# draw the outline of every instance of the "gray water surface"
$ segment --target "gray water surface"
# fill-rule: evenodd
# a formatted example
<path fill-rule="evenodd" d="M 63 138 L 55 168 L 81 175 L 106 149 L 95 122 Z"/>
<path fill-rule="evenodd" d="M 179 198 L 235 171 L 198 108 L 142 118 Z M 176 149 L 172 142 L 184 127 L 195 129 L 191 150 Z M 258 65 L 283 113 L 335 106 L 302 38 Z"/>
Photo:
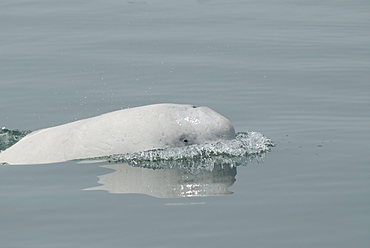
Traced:
<path fill-rule="evenodd" d="M 75 161 L 46 165 L 0 166 L 0 247 L 230 247 L 334 247 L 370 247 L 370 131 L 370 51 L 370 3 L 364 0 L 346 1 L 167 1 L 80 1 L 4 0 L 0 5 L 0 127 L 23 130 L 36 130 L 124 108 L 163 102 L 185 103 L 210 107 L 230 119 L 238 132 L 257 131 L 272 139 L 276 145 L 264 157 L 236 167 L 229 172 L 227 194 L 209 197 L 160 198 L 143 193 L 111 192 L 104 190 L 83 190 L 99 186 L 100 178 L 113 172 L 108 163 L 80 163 Z M 170 171 L 168 175 L 171 180 L 180 172 Z M 201 179 L 218 178 L 205 173 Z M 191 177 L 193 184 L 201 177 Z M 149 183 L 144 177 L 140 182 Z"/>

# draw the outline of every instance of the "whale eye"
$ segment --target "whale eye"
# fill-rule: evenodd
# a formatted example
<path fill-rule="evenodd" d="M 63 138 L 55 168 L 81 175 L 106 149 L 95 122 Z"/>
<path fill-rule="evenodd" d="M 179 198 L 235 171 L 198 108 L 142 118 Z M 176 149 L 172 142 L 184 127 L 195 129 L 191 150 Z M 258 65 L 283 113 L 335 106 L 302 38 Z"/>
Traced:
<path fill-rule="evenodd" d="M 198 108 L 196 106 L 192 106 L 192 108 Z"/>
<path fill-rule="evenodd" d="M 186 146 L 191 144 L 190 140 L 189 139 L 189 138 L 184 135 L 183 134 L 180 138 L 180 142 L 184 145 Z"/>

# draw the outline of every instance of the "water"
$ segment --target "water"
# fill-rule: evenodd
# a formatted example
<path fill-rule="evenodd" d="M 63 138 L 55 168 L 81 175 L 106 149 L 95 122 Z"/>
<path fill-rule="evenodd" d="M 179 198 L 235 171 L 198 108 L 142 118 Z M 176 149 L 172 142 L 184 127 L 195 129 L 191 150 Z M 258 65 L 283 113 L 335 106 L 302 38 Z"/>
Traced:
<path fill-rule="evenodd" d="M 208 106 L 230 119 L 238 132 L 256 131 L 272 139 L 276 146 L 261 159 L 256 159 L 223 173 L 185 174 L 192 183 L 202 180 L 212 184 L 216 179 L 223 178 L 225 195 L 214 197 L 159 198 L 140 192 L 128 194 L 103 190 L 84 190 L 100 186 L 98 181 L 115 171 L 115 164 L 70 162 L 48 165 L 0 166 L 0 247 L 222 247 L 229 246 L 264 247 L 370 247 L 370 160 L 369 156 L 370 90 L 369 76 L 370 8 L 368 1 L 211 1 L 37 1 L 19 0 L 0 2 L 0 126 L 13 130 L 34 130 L 64 123 L 127 107 L 164 102 L 185 103 Z M 153 176 L 173 182 L 185 171 L 169 171 Z M 147 183 L 149 179 L 143 178 L 140 182 Z"/>
<path fill-rule="evenodd" d="M 10 130 L 5 128 L 0 129 L 0 151 L 4 150 L 10 147 L 14 144 L 16 143 L 30 132 L 31 131 L 29 131 Z"/>

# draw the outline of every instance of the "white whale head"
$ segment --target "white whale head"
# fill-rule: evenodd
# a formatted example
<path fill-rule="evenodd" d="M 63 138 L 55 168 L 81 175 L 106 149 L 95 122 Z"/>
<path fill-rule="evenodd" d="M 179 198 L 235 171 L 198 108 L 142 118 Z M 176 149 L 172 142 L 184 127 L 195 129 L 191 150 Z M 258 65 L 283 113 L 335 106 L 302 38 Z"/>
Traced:
<path fill-rule="evenodd" d="M 154 130 L 151 130 L 154 139 L 157 139 L 158 144 L 157 145 L 161 147 L 177 147 L 186 146 L 194 144 L 212 143 L 222 140 L 229 140 L 235 138 L 235 131 L 230 121 L 218 113 L 207 107 L 198 107 L 191 105 L 165 104 L 161 105 L 154 105 L 155 107 L 159 107 L 156 112 L 157 118 L 152 118 L 153 124 Z"/>
<path fill-rule="evenodd" d="M 223 140 L 235 139 L 235 132 L 234 128 L 229 120 L 207 107 L 196 107 L 191 105 L 171 104 L 157 104 L 120 110 L 94 117 L 73 122 L 62 125 L 36 131 L 28 135 L 11 147 L 0 153 L 0 162 L 6 162 L 10 164 L 24 164 L 61 162 L 69 160 L 104 156 L 116 154 L 130 153 L 154 149 L 185 146 L 195 144 L 212 143 Z"/>

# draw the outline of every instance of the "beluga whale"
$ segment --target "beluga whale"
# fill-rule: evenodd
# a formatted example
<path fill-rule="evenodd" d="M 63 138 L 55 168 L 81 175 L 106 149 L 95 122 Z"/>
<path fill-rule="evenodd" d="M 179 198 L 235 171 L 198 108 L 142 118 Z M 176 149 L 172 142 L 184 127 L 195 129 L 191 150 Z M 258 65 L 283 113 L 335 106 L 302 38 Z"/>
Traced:
<path fill-rule="evenodd" d="M 229 120 L 208 107 L 197 107 L 192 105 L 176 104 L 155 104 L 144 106 L 124 109 L 77 121 L 32 132 L 4 151 L 0 152 L 0 163 L 13 164 L 34 164 L 57 163 L 72 160 L 106 156 L 117 154 L 133 153 L 148 150 L 187 146 L 195 144 L 212 143 L 227 140 L 235 139 L 235 129 Z"/>

